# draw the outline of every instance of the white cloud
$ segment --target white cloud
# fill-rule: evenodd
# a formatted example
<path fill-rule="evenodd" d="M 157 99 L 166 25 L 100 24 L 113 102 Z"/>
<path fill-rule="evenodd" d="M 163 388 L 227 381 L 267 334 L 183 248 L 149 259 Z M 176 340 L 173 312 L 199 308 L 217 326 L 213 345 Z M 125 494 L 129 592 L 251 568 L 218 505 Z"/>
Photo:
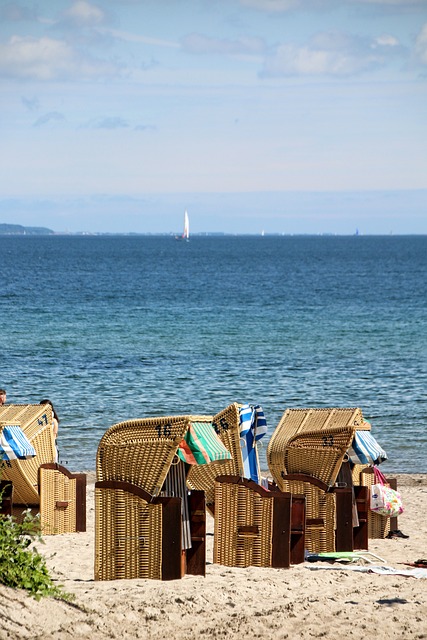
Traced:
<path fill-rule="evenodd" d="M 306 76 L 317 76 L 326 75 L 340 77 L 356 75 L 385 65 L 391 57 L 402 52 L 402 48 L 398 40 L 390 35 L 382 35 L 373 40 L 351 36 L 342 32 L 333 31 L 316 33 L 306 45 L 300 46 L 290 43 L 285 43 L 278 46 L 273 54 L 266 58 L 260 77 L 274 77 L 299 75 Z"/>
<path fill-rule="evenodd" d="M 427 64 L 427 22 L 421 30 L 417 37 L 415 47 L 415 52 L 418 59 L 422 64 Z"/>
<path fill-rule="evenodd" d="M 384 34 L 380 36 L 376 38 L 375 38 L 372 44 L 372 48 L 383 47 L 398 47 L 400 44 L 398 39 L 391 35 L 387 34 Z"/>
<path fill-rule="evenodd" d="M 266 60 L 264 69 L 261 75 L 264 77 L 271 77 L 295 75 L 310 75 L 315 76 L 328 74 L 331 75 L 348 75 L 353 74 L 360 70 L 360 61 L 357 60 L 341 53 L 318 49 L 312 49 L 308 47 L 298 47 L 292 44 L 285 44 L 278 47 L 274 56 Z"/>
<path fill-rule="evenodd" d="M 288 11 L 294 9 L 298 7 L 302 4 L 300 0 L 240 0 L 240 5 L 256 9 L 262 11 L 274 13 L 279 13 Z"/>
<path fill-rule="evenodd" d="M 185 52 L 195 54 L 208 54 L 233 55 L 239 55 L 258 54 L 265 50 L 265 46 L 262 40 L 258 38 L 244 37 L 232 40 L 208 37 L 197 33 L 193 33 L 185 37 L 182 42 L 182 47 Z"/>
<path fill-rule="evenodd" d="M 102 9 L 95 5 L 89 3 L 84 0 L 77 0 L 70 8 L 63 12 L 61 22 L 71 26 L 80 27 L 94 27 L 102 25 L 106 19 L 106 15 Z"/>
<path fill-rule="evenodd" d="M 44 81 L 74 79 L 94 79 L 118 74 L 118 68 L 114 65 L 91 58 L 76 51 L 68 44 L 60 40 L 45 37 L 39 38 L 15 36 L 11 37 L 7 43 L 0 45 L 0 76 L 12 77 L 20 79 L 32 79 Z"/>
<path fill-rule="evenodd" d="M 110 29 L 98 28 L 99 32 L 108 34 L 117 39 L 126 42 L 135 43 L 139 43 L 157 46 L 163 48 L 179 49 L 179 45 L 178 42 L 156 38 L 140 34 L 123 31 L 115 29 Z"/>

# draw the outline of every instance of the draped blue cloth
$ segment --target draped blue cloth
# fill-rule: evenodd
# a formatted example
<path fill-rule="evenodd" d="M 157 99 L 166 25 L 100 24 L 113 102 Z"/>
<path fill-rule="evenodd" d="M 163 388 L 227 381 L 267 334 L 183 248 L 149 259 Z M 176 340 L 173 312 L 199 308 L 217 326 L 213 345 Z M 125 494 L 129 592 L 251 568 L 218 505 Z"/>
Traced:
<path fill-rule="evenodd" d="M 5 425 L 0 433 L 0 459 L 3 460 L 25 459 L 37 456 L 36 455 L 36 451 L 18 425 Z"/>
<path fill-rule="evenodd" d="M 253 405 L 245 404 L 240 408 L 239 413 L 240 424 L 239 433 L 241 440 L 241 445 L 244 470 L 244 477 L 251 479 L 259 484 L 261 480 L 258 458 L 256 452 L 256 443 L 268 432 L 267 424 L 263 410 L 260 405 Z"/>
<path fill-rule="evenodd" d="M 352 445 L 348 451 L 348 454 L 351 461 L 356 464 L 365 464 L 367 465 L 378 464 L 387 459 L 387 454 L 375 439 L 369 431 L 356 431 Z"/>

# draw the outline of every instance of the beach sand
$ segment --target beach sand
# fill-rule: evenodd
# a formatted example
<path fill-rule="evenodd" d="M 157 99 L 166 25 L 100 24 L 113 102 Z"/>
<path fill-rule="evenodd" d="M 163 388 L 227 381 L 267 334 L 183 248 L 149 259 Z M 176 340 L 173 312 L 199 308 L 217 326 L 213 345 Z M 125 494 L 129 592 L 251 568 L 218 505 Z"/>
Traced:
<path fill-rule="evenodd" d="M 50 598 L 36 601 L 24 592 L 0 586 L 0 638 L 62 639 L 105 638 L 131 639 L 135 638 L 192 640 L 198 638 L 266 638 L 361 638 L 369 636 L 393 639 L 427 639 L 427 579 L 400 576 L 353 572 L 345 568 L 329 570 L 330 564 L 322 563 L 297 565 L 288 569 L 248 568 L 244 569 L 232 568 L 212 564 L 213 534 L 213 520 L 208 516 L 207 557 L 206 577 L 185 576 L 182 580 L 166 582 L 139 579 L 115 581 L 95 582 L 93 576 L 94 536 L 94 477 L 92 473 L 88 477 L 88 525 L 86 533 L 45 536 L 45 545 L 38 545 L 38 549 L 46 556 L 52 575 L 75 599 L 72 604 Z M 368 550 L 384 558 L 387 565 L 399 569 L 410 569 L 403 564 L 427 557 L 427 475 L 398 475 L 398 485 L 404 501 L 405 512 L 399 519 L 399 528 L 411 537 L 407 539 L 370 540 Z"/>

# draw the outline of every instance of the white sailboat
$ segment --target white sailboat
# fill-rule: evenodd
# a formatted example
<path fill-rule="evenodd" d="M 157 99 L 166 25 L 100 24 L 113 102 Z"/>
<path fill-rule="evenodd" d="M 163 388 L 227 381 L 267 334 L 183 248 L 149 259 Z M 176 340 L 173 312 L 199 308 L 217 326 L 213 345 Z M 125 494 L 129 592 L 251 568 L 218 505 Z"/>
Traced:
<path fill-rule="evenodd" d="M 188 241 L 189 239 L 189 219 L 187 211 L 185 211 L 184 216 L 184 229 L 182 237 L 186 240 Z"/>
<path fill-rule="evenodd" d="M 176 236 L 177 241 L 178 240 L 182 240 L 189 241 L 189 217 L 187 211 L 188 210 L 185 210 L 184 217 L 184 227 L 183 232 L 181 236 Z"/>

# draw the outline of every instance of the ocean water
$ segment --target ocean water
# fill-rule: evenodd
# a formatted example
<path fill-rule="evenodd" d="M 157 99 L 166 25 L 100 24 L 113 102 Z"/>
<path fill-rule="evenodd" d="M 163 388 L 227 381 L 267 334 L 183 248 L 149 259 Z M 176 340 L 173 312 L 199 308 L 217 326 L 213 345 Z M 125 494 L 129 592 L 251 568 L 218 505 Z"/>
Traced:
<path fill-rule="evenodd" d="M 271 434 L 287 407 L 359 406 L 372 425 L 372 433 L 389 454 L 383 472 L 427 473 L 427 236 L 389 237 L 192 237 L 189 243 L 175 241 L 172 237 L 100 236 L 4 237 L 0 237 L 1 264 L 0 315 L 1 330 L 0 385 L 8 390 L 8 402 L 27 403 L 50 397 L 60 417 L 59 445 L 61 462 L 72 471 L 94 469 L 97 445 L 106 428 L 122 420 L 147 416 L 217 412 L 234 401 L 262 404 Z M 267 436 L 260 456 L 264 468 Z"/>

